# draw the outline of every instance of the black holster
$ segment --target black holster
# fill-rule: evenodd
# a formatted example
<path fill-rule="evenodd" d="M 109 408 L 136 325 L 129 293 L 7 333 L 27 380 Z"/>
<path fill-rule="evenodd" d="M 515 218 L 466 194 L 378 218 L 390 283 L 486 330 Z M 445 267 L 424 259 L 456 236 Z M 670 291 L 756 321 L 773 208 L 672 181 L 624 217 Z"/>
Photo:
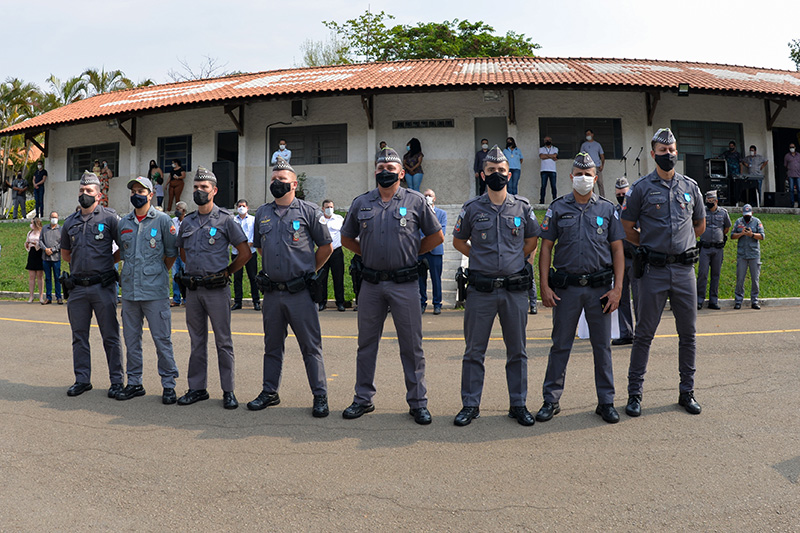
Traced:
<path fill-rule="evenodd" d="M 362 279 L 363 263 L 362 259 L 360 255 L 354 255 L 351 260 L 349 267 L 349 271 L 351 278 L 356 300 L 358 299 L 358 293 L 359 295 Z"/>
<path fill-rule="evenodd" d="M 266 273 L 262 269 L 256 276 L 256 283 L 258 287 L 261 292 L 266 293 L 273 291 L 272 283 Z"/>
<path fill-rule="evenodd" d="M 307 286 L 313 302 L 319 304 L 327 301 L 327 284 L 323 284 L 318 271 L 314 273 L 308 275 L 306 280 Z"/>
<path fill-rule="evenodd" d="M 633 261 L 632 265 L 633 269 L 633 277 L 637 279 L 641 278 L 643 276 L 647 262 L 647 250 L 640 246 L 635 248 L 636 249 L 633 255 Z"/>
<path fill-rule="evenodd" d="M 74 282 L 73 282 L 69 273 L 62 270 L 60 277 L 60 282 L 65 299 L 69 299 L 69 293 L 75 286 Z"/>
<path fill-rule="evenodd" d="M 457 301 L 462 302 L 466 301 L 467 293 L 467 289 L 468 275 L 463 267 L 459 267 L 455 275 L 455 279 L 457 286 Z"/>

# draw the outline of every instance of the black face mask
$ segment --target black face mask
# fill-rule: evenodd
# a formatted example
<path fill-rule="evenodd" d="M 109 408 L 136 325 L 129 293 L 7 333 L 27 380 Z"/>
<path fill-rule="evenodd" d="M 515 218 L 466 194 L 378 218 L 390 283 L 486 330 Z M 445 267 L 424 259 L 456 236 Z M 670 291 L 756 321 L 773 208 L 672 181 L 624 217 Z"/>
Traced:
<path fill-rule="evenodd" d="M 507 185 L 508 181 L 508 175 L 505 175 L 498 172 L 493 173 L 485 176 L 485 181 L 487 185 L 491 190 L 495 191 L 499 191 L 503 189 Z"/>
<path fill-rule="evenodd" d="M 551 146 L 552 143 L 549 141 L 547 141 L 543 144 L 545 144 L 545 146 Z"/>
<path fill-rule="evenodd" d="M 512 148 L 513 144 L 509 142 L 507 142 L 507 148 Z"/>
<path fill-rule="evenodd" d="M 280 198 L 286 195 L 291 189 L 291 183 L 288 183 L 277 180 L 273 180 L 270 184 L 270 191 L 275 198 Z"/>
<path fill-rule="evenodd" d="M 182 214 L 183 216 L 183 212 L 184 211 L 178 210 L 175 211 L 175 215 L 177 218 L 181 218 Z"/>
<path fill-rule="evenodd" d="M 399 174 L 397 173 L 390 172 L 386 170 L 383 170 L 376 175 L 377 181 L 380 187 L 385 188 L 389 188 L 397 182 L 399 178 Z"/>
<path fill-rule="evenodd" d="M 148 197 L 145 195 L 133 194 L 130 199 L 131 203 L 134 207 L 134 208 L 138 209 L 146 205 L 148 201 Z"/>
<path fill-rule="evenodd" d="M 671 171 L 675 166 L 677 162 L 677 155 L 672 153 L 656 155 L 655 154 L 654 159 L 659 168 L 664 171 L 667 172 Z"/>
<path fill-rule="evenodd" d="M 194 191 L 193 196 L 194 203 L 200 206 L 206 205 L 210 200 L 208 191 L 198 190 L 200 189 Z"/>
<path fill-rule="evenodd" d="M 716 203 L 714 202 L 708 202 L 705 204 L 708 210 L 713 210 L 716 205 Z"/>
<path fill-rule="evenodd" d="M 745 223 L 749 223 L 751 219 L 751 215 L 744 215 L 743 218 L 745 222 Z"/>
<path fill-rule="evenodd" d="M 617 199 L 619 205 L 621 205 L 623 204 L 625 199 L 625 195 L 616 195 L 616 199 Z"/>
<path fill-rule="evenodd" d="M 95 203 L 96 199 L 95 197 L 87 194 L 81 194 L 78 198 L 80 204 L 82 208 L 87 209 Z"/>

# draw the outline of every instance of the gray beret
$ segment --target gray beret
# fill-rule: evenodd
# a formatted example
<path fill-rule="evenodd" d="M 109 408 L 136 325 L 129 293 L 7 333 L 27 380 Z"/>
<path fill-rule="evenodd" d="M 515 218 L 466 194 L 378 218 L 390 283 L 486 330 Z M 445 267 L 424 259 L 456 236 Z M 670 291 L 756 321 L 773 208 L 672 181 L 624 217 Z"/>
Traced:
<path fill-rule="evenodd" d="M 96 174 L 87 170 L 83 174 L 80 181 L 80 185 L 95 185 L 100 186 L 101 184 L 99 179 Z"/>
<path fill-rule="evenodd" d="M 718 197 L 718 193 L 716 189 L 711 189 L 705 193 L 705 197 L 708 199 L 717 199 Z"/>
<path fill-rule="evenodd" d="M 628 181 L 624 176 L 622 177 L 617 179 L 615 183 L 615 188 L 618 189 L 622 189 L 627 188 L 630 186 Z"/>
<path fill-rule="evenodd" d="M 387 147 L 380 151 L 375 163 L 379 163 L 383 162 L 386 163 L 390 162 L 402 164 L 402 160 L 395 150 L 391 148 Z"/>
<path fill-rule="evenodd" d="M 198 167 L 196 173 L 194 177 L 194 181 L 207 181 L 212 182 L 216 186 L 217 182 L 217 178 L 213 172 L 207 169 L 202 167 Z"/>
<path fill-rule="evenodd" d="M 676 143 L 676 139 L 673 134 L 669 128 L 660 128 L 655 134 L 652 139 L 652 142 L 655 142 L 668 145 L 671 144 Z"/>
<path fill-rule="evenodd" d="M 497 145 L 495 145 L 485 154 L 484 162 L 490 162 L 499 163 L 508 161 L 506 157 Z"/>
<path fill-rule="evenodd" d="M 593 168 L 597 166 L 589 154 L 584 152 L 579 152 L 576 156 L 573 163 L 573 167 L 577 168 L 586 169 Z"/>
<path fill-rule="evenodd" d="M 296 175 L 296 173 L 292 166 L 281 156 L 277 156 L 275 165 L 273 167 L 273 171 L 282 171 L 284 170 L 292 172 Z"/>

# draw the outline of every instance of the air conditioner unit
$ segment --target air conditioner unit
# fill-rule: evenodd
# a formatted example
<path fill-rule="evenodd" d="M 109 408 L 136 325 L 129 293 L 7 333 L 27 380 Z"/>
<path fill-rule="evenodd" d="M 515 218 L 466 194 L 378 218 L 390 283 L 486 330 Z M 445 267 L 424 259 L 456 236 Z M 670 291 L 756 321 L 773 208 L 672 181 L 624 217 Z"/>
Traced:
<path fill-rule="evenodd" d="M 292 118 L 298 120 L 302 120 L 306 119 L 307 115 L 307 108 L 305 100 L 292 100 L 291 103 L 291 112 Z"/>

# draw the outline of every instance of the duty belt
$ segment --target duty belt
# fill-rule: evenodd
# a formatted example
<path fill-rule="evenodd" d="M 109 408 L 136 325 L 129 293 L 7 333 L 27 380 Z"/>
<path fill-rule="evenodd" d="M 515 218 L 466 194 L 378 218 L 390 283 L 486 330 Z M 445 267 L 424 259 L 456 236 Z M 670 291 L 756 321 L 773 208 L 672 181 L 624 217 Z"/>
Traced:
<path fill-rule="evenodd" d="M 102 283 L 104 287 L 109 285 L 113 281 L 118 281 L 118 274 L 114 269 L 103 273 L 89 276 L 70 275 L 70 280 L 73 286 L 81 286 L 86 287 Z"/>
<path fill-rule="evenodd" d="M 520 291 L 530 289 L 532 284 L 532 271 L 528 263 L 525 268 L 519 272 L 505 277 L 495 277 L 487 276 L 477 271 L 467 270 L 467 278 L 469 286 L 473 287 L 480 292 L 491 292 L 497 289 L 503 288 L 509 291 Z"/>
<path fill-rule="evenodd" d="M 421 267 L 419 263 L 412 266 L 395 270 L 383 271 L 377 270 L 364 266 L 361 274 L 362 279 L 371 283 L 377 284 L 383 281 L 393 281 L 396 283 L 404 283 L 418 280 L 420 276 L 420 268 L 425 268 L 427 273 L 427 262 Z"/>
<path fill-rule="evenodd" d="M 703 248 L 715 248 L 720 249 L 724 248 L 725 244 L 724 242 L 714 243 L 703 241 L 699 241 L 699 246 Z"/>
<path fill-rule="evenodd" d="M 550 288 L 565 288 L 568 286 L 580 286 L 582 287 L 589 286 L 593 288 L 603 287 L 611 284 L 613 280 L 613 272 L 611 268 L 608 268 L 591 273 L 579 275 L 566 273 L 562 271 L 550 270 L 549 281 Z"/>
<path fill-rule="evenodd" d="M 646 252 L 646 260 L 648 264 L 658 267 L 663 267 L 669 264 L 678 264 L 691 265 L 697 262 L 699 258 L 699 248 L 693 247 L 679 254 L 667 254 L 647 249 Z"/>

